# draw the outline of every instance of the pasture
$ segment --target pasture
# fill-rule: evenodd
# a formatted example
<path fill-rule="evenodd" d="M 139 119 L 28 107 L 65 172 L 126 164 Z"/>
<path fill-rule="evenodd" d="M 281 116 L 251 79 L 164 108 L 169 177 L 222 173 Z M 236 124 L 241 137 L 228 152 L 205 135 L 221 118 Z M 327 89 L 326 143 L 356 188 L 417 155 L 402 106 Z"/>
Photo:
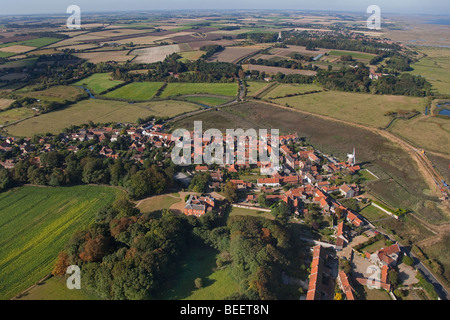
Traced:
<path fill-rule="evenodd" d="M 99 300 L 99 298 L 83 289 L 83 285 L 81 290 L 71 290 L 67 288 L 66 281 L 69 275 L 62 277 L 52 277 L 27 291 L 24 295 L 14 300 L 73 300 L 77 301 L 82 300 Z"/>
<path fill-rule="evenodd" d="M 435 117 L 421 115 L 408 121 L 402 120 L 396 121 L 390 131 L 405 139 L 415 146 L 427 150 L 450 154 L 450 121 L 439 117 Z"/>
<path fill-rule="evenodd" d="M 35 48 L 42 47 L 52 44 L 61 40 L 62 39 L 43 37 L 39 38 L 38 38 L 21 41 L 7 43 L 5 44 L 0 44 L 0 48 L 10 47 L 15 46 L 22 46 L 31 47 Z"/>
<path fill-rule="evenodd" d="M 33 284 L 51 272 L 58 254 L 75 231 L 85 228 L 94 221 L 95 215 L 98 209 L 112 202 L 120 191 L 115 188 L 90 186 L 78 186 L 63 188 L 31 187 L 22 187 L 0 194 L 0 206 L 2 214 L 0 216 L 0 274 L 0 299 L 7 299 L 12 297 Z"/>
<path fill-rule="evenodd" d="M 123 81 L 117 80 L 112 80 L 110 73 L 97 73 L 92 75 L 73 84 L 73 85 L 86 87 L 94 94 L 100 94 L 107 90 L 112 88 L 124 82 Z"/>
<path fill-rule="evenodd" d="M 287 95 L 297 95 L 304 94 L 309 92 L 318 91 L 322 91 L 322 87 L 314 84 L 279 84 L 262 96 L 262 98 L 269 99 L 273 99 L 283 97 Z"/>
<path fill-rule="evenodd" d="M 44 133 L 49 132 L 55 134 L 72 125 L 78 125 L 87 123 L 91 120 L 95 123 L 120 122 L 135 123 L 138 118 L 142 118 L 153 115 L 159 117 L 171 117 L 188 112 L 200 109 L 201 108 L 197 105 L 181 101 L 161 101 L 137 103 L 131 104 L 127 102 L 96 99 L 90 99 L 81 101 L 66 108 L 41 115 L 21 122 L 15 125 L 8 127 L 8 133 L 18 136 L 31 136 L 38 133 Z"/>
<path fill-rule="evenodd" d="M 160 97 L 165 98 L 173 96 L 189 95 L 198 94 L 207 94 L 225 96 L 230 96 L 228 97 L 236 96 L 238 92 L 238 88 L 237 83 L 169 83 L 162 93 Z"/>
<path fill-rule="evenodd" d="M 24 108 L 13 108 L 15 109 L 11 109 L 0 112 L 0 125 L 4 125 L 10 123 L 26 118 L 33 116 L 35 113 L 32 109 Z"/>
<path fill-rule="evenodd" d="M 162 86 L 164 82 L 134 82 L 107 93 L 104 97 L 112 98 L 116 98 L 129 100 L 133 101 L 144 100 L 149 100 L 153 98 L 157 92 Z"/>
<path fill-rule="evenodd" d="M 189 248 L 177 267 L 178 271 L 175 277 L 170 282 L 166 284 L 166 289 L 156 298 L 163 300 L 221 300 L 240 290 L 238 284 L 231 276 L 230 271 L 230 266 L 226 266 L 220 269 L 216 268 L 216 260 L 219 254 L 214 250 L 208 247 L 197 247 Z M 203 287 L 198 289 L 195 288 L 194 282 L 197 277 L 203 279 Z"/>
<path fill-rule="evenodd" d="M 154 196 L 141 200 L 137 202 L 136 207 L 143 213 L 149 213 L 157 211 L 160 211 L 164 209 L 169 209 L 171 205 L 181 201 L 180 197 L 173 194 L 166 194 Z"/>
<path fill-rule="evenodd" d="M 247 81 L 247 88 L 246 86 L 247 96 L 250 97 L 254 97 L 258 94 L 265 88 L 266 88 L 271 85 L 271 83 L 254 81 Z"/>
<path fill-rule="evenodd" d="M 437 90 L 438 93 L 443 94 L 450 94 L 450 48 L 422 47 L 417 51 L 427 55 L 411 66 L 414 70 L 407 72 L 415 75 L 419 75 L 427 79 L 432 85 L 433 89 Z"/>
<path fill-rule="evenodd" d="M 352 56 L 353 59 L 360 60 L 370 60 L 376 55 L 374 54 L 370 54 L 359 52 L 350 51 L 332 50 L 333 51 L 329 51 L 328 54 L 330 56 L 337 56 L 339 57 L 343 55 L 348 55 Z"/>
<path fill-rule="evenodd" d="M 27 91 L 27 88 L 22 89 L 20 95 L 24 97 L 34 98 L 39 100 L 59 102 L 61 103 L 65 101 L 74 101 L 78 100 L 86 94 L 84 90 L 81 88 L 73 86 L 55 86 L 44 90 L 38 91 Z"/>
<path fill-rule="evenodd" d="M 185 97 L 182 99 L 191 102 L 197 103 L 208 106 L 212 107 L 220 105 L 227 103 L 230 99 L 221 98 L 217 97 L 203 96 L 188 96 L 190 97 Z"/>
<path fill-rule="evenodd" d="M 331 91 L 292 97 L 276 99 L 272 101 L 283 106 L 287 104 L 292 107 L 297 109 L 319 114 L 342 120 L 353 122 L 359 124 L 375 127 L 384 127 L 388 125 L 392 118 L 384 115 L 388 111 L 407 110 L 411 110 L 415 109 L 421 111 L 425 109 L 425 99 L 412 97 L 387 95 L 377 95 Z"/>
<path fill-rule="evenodd" d="M 8 108 L 15 100 L 11 99 L 6 99 L 0 98 L 0 110 L 3 110 Z"/>

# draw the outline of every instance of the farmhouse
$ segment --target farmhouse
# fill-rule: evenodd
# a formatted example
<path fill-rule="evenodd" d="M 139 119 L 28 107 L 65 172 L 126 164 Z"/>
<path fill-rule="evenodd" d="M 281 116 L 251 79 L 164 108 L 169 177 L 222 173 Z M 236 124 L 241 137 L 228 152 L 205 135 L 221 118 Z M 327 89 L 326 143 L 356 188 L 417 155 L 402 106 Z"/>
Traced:
<path fill-rule="evenodd" d="M 355 192 L 350 186 L 346 185 L 342 185 L 339 189 L 339 190 L 344 197 L 346 198 L 350 198 L 354 197 L 355 193 Z"/>
<path fill-rule="evenodd" d="M 386 266 L 388 267 L 395 266 L 398 260 L 401 250 L 398 244 L 394 244 L 386 248 L 383 248 L 374 253 L 370 255 L 370 260 L 374 263 L 378 264 L 381 267 Z"/>
<path fill-rule="evenodd" d="M 189 199 L 188 199 L 184 208 L 185 212 L 185 215 L 193 215 L 197 217 L 199 217 L 214 209 L 215 205 L 215 199 L 211 197 L 206 196 L 204 197 L 199 197 L 194 195 L 190 195 Z"/>
<path fill-rule="evenodd" d="M 279 187 L 280 185 L 280 179 L 276 178 L 261 178 L 257 180 L 257 186 L 260 187 L 266 186 L 273 187 Z"/>

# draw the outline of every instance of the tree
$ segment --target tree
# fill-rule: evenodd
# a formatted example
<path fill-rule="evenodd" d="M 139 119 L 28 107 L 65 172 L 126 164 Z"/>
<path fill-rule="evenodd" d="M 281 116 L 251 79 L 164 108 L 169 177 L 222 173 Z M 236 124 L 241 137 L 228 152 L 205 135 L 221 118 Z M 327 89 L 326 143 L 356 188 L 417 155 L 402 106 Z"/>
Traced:
<path fill-rule="evenodd" d="M 62 276 L 65 274 L 68 267 L 69 266 L 68 257 L 67 253 L 66 253 L 62 251 L 59 254 L 53 270 L 52 273 L 55 276 Z"/>
<path fill-rule="evenodd" d="M 88 239 L 85 245 L 84 250 L 80 253 L 79 257 L 84 261 L 88 261 L 95 262 L 101 261 L 101 260 L 106 253 L 109 247 L 110 239 L 102 235 L 99 235 L 93 239 L 89 233 L 88 235 Z"/>
<path fill-rule="evenodd" d="M 199 289 L 203 287 L 203 282 L 201 278 L 197 278 L 194 280 L 194 284 L 197 290 L 198 289 Z"/>
<path fill-rule="evenodd" d="M 65 179 L 64 174 L 62 170 L 56 167 L 54 169 L 53 167 L 52 173 L 50 176 L 49 181 L 49 185 L 52 186 L 60 186 L 65 183 L 64 182 Z"/>
<path fill-rule="evenodd" d="M 258 197 L 258 202 L 260 206 L 264 208 L 267 207 L 267 201 L 265 193 L 261 193 Z"/>
<path fill-rule="evenodd" d="M 271 211 L 272 215 L 278 220 L 284 223 L 285 223 L 288 221 L 290 213 L 290 208 L 285 201 L 280 201 Z"/>
<path fill-rule="evenodd" d="M 231 203 L 236 202 L 238 198 L 237 191 L 236 192 L 237 188 L 236 185 L 230 181 L 228 181 L 225 186 L 224 189 L 224 194 L 226 199 Z"/>
<path fill-rule="evenodd" d="M 0 167 L 0 191 L 3 191 L 8 189 L 13 186 L 13 181 L 8 170 L 3 168 L 4 167 Z"/>

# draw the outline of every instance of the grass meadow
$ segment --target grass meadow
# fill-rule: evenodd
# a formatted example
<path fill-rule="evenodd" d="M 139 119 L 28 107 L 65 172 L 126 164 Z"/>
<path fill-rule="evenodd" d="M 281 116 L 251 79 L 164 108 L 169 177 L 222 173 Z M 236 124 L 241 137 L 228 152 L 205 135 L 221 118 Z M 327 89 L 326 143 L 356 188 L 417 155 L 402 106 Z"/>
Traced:
<path fill-rule="evenodd" d="M 151 100 L 162 86 L 164 82 L 134 82 L 107 93 L 104 97 L 112 98 L 116 98 L 129 100 L 133 101 L 146 100 Z"/>
<path fill-rule="evenodd" d="M 397 135 L 409 141 L 417 147 L 450 155 L 450 121 L 439 117 L 435 117 L 421 115 L 408 121 L 404 120 L 400 120 L 396 121 L 390 130 Z"/>
<path fill-rule="evenodd" d="M 247 96 L 249 97 L 253 97 L 260 92 L 265 88 L 272 84 L 271 83 L 265 82 L 251 81 L 247 81 Z"/>
<path fill-rule="evenodd" d="M 94 221 L 95 215 L 98 209 L 112 202 L 120 191 L 112 187 L 81 186 L 62 188 L 34 187 L 28 186 L 11 190 L 0 194 L 0 271 L 0 299 L 9 299 L 30 286 L 51 272 L 58 254 L 75 231 L 85 228 Z"/>
<path fill-rule="evenodd" d="M 7 127 L 8 133 L 18 136 L 31 136 L 35 134 L 49 132 L 55 134 L 72 125 L 78 125 L 86 123 L 90 120 L 95 123 L 118 122 L 124 122 L 135 123 L 139 117 L 144 118 L 151 115 L 162 117 L 171 117 L 188 112 L 200 109 L 200 106 L 188 102 L 171 100 L 150 102 L 137 103 L 131 104 L 127 102 L 96 99 L 90 99 L 81 101 L 63 109 L 58 110 L 31 118 L 14 125 Z"/>
<path fill-rule="evenodd" d="M 201 96 L 192 96 L 188 97 L 185 97 L 182 99 L 190 102 L 199 103 L 208 106 L 212 107 L 220 105 L 227 103 L 230 99 L 221 98 L 217 97 Z"/>
<path fill-rule="evenodd" d="M 226 266 L 220 269 L 216 268 L 216 261 L 218 252 L 208 247 L 190 247 L 187 251 L 183 259 L 178 267 L 178 272 L 174 279 L 169 283 L 166 288 L 157 299 L 168 300 L 222 300 L 228 296 L 238 291 L 238 283 L 231 277 L 230 270 L 231 266 Z M 203 282 L 203 287 L 199 289 L 195 288 L 194 282 L 196 278 L 201 278 Z"/>
<path fill-rule="evenodd" d="M 376 55 L 372 54 L 367 54 L 359 52 L 347 51 L 331 50 L 333 51 L 328 52 L 328 55 L 333 56 L 351 55 L 353 59 L 362 59 L 369 60 L 371 59 Z"/>
<path fill-rule="evenodd" d="M 450 94 L 450 48 L 422 47 L 417 50 L 427 55 L 411 66 L 414 70 L 407 72 L 415 75 L 420 75 L 426 78 L 440 94 Z"/>
<path fill-rule="evenodd" d="M 297 109 L 355 123 L 375 127 L 384 127 L 388 125 L 392 118 L 384 115 L 387 111 L 396 111 L 400 109 L 407 110 L 411 110 L 415 109 L 420 111 L 425 110 L 425 99 L 421 98 L 387 95 L 377 95 L 330 91 L 286 98 L 274 99 L 273 102 L 282 105 L 288 105 Z"/>
<path fill-rule="evenodd" d="M 14 108 L 16 109 L 11 109 L 0 112 L 0 125 L 3 125 L 17 121 L 31 116 L 35 113 L 32 109 L 24 108 Z"/>
<path fill-rule="evenodd" d="M 65 101 L 75 101 L 85 94 L 85 91 L 81 88 L 76 87 L 72 86 L 55 86 L 44 90 L 38 91 L 30 91 L 19 94 L 22 96 L 42 100 L 52 102 L 57 102 L 61 103 Z"/>
<path fill-rule="evenodd" d="M 165 89 L 162 93 L 160 97 L 165 98 L 172 96 L 198 94 L 209 94 L 214 95 L 227 96 L 232 97 L 237 95 L 238 91 L 238 87 L 236 83 L 169 83 Z"/>
<path fill-rule="evenodd" d="M 96 73 L 86 78 L 74 83 L 74 85 L 87 87 L 93 94 L 100 94 L 124 82 L 123 81 L 117 80 L 111 80 L 111 73 Z"/>
<path fill-rule="evenodd" d="M 322 87 L 319 86 L 314 84 L 279 84 L 262 96 L 262 98 L 269 99 L 273 99 L 279 97 L 285 97 L 286 95 L 290 95 L 303 94 L 308 92 L 317 91 L 322 91 Z"/>

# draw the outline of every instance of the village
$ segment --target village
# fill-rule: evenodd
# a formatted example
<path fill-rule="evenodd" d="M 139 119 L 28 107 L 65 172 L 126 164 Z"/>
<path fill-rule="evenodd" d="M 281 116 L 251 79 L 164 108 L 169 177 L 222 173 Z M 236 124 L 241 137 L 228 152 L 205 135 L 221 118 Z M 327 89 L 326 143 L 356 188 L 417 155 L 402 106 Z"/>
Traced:
<path fill-rule="evenodd" d="M 262 162 L 252 165 L 248 163 L 228 165 L 190 165 L 175 174 L 178 188 L 186 190 L 195 175 L 206 175 L 208 180 L 203 192 L 190 192 L 185 200 L 184 215 L 200 217 L 209 212 L 224 213 L 223 202 L 232 207 L 264 213 L 272 213 L 278 208 L 285 222 L 303 224 L 312 229 L 321 239 L 300 239 L 312 245 L 309 281 L 302 282 L 306 293 L 300 299 L 313 300 L 355 300 L 355 290 L 351 284 L 356 282 L 363 286 L 382 289 L 395 299 L 389 277 L 398 277 L 396 267 L 402 255 L 401 247 L 380 234 L 368 220 L 343 204 L 349 201 L 370 201 L 361 195 L 361 187 L 351 178 L 363 169 L 357 164 L 355 149 L 348 157 L 347 161 L 340 161 L 304 143 L 297 134 L 280 135 L 280 165 L 271 176 L 261 175 L 260 169 L 268 165 Z M 60 134 L 57 141 L 52 137 L 18 139 L 11 137 L 3 137 L 0 146 L 3 155 L 10 154 L 10 158 L 0 162 L 5 169 L 13 169 L 17 160 L 26 159 L 31 154 L 30 162 L 37 166 L 41 166 L 41 155 L 62 147 L 69 152 L 78 153 L 80 143 L 90 142 L 89 150 L 96 150 L 98 158 L 122 159 L 125 151 L 118 152 L 107 144 L 126 139 L 128 161 L 143 163 L 145 159 L 145 150 L 164 148 L 162 160 L 170 157 L 169 149 L 175 144 L 163 123 L 152 120 L 140 126 L 134 126 L 125 124 L 78 129 L 74 132 Z M 404 266 L 407 284 L 411 285 L 417 282 L 412 266 Z M 365 245 L 370 246 L 374 239 L 386 245 L 375 250 L 360 251 Z M 230 199 L 222 192 L 227 187 L 235 190 L 235 196 Z M 203 151 L 208 145 L 209 141 L 203 141 Z"/>

